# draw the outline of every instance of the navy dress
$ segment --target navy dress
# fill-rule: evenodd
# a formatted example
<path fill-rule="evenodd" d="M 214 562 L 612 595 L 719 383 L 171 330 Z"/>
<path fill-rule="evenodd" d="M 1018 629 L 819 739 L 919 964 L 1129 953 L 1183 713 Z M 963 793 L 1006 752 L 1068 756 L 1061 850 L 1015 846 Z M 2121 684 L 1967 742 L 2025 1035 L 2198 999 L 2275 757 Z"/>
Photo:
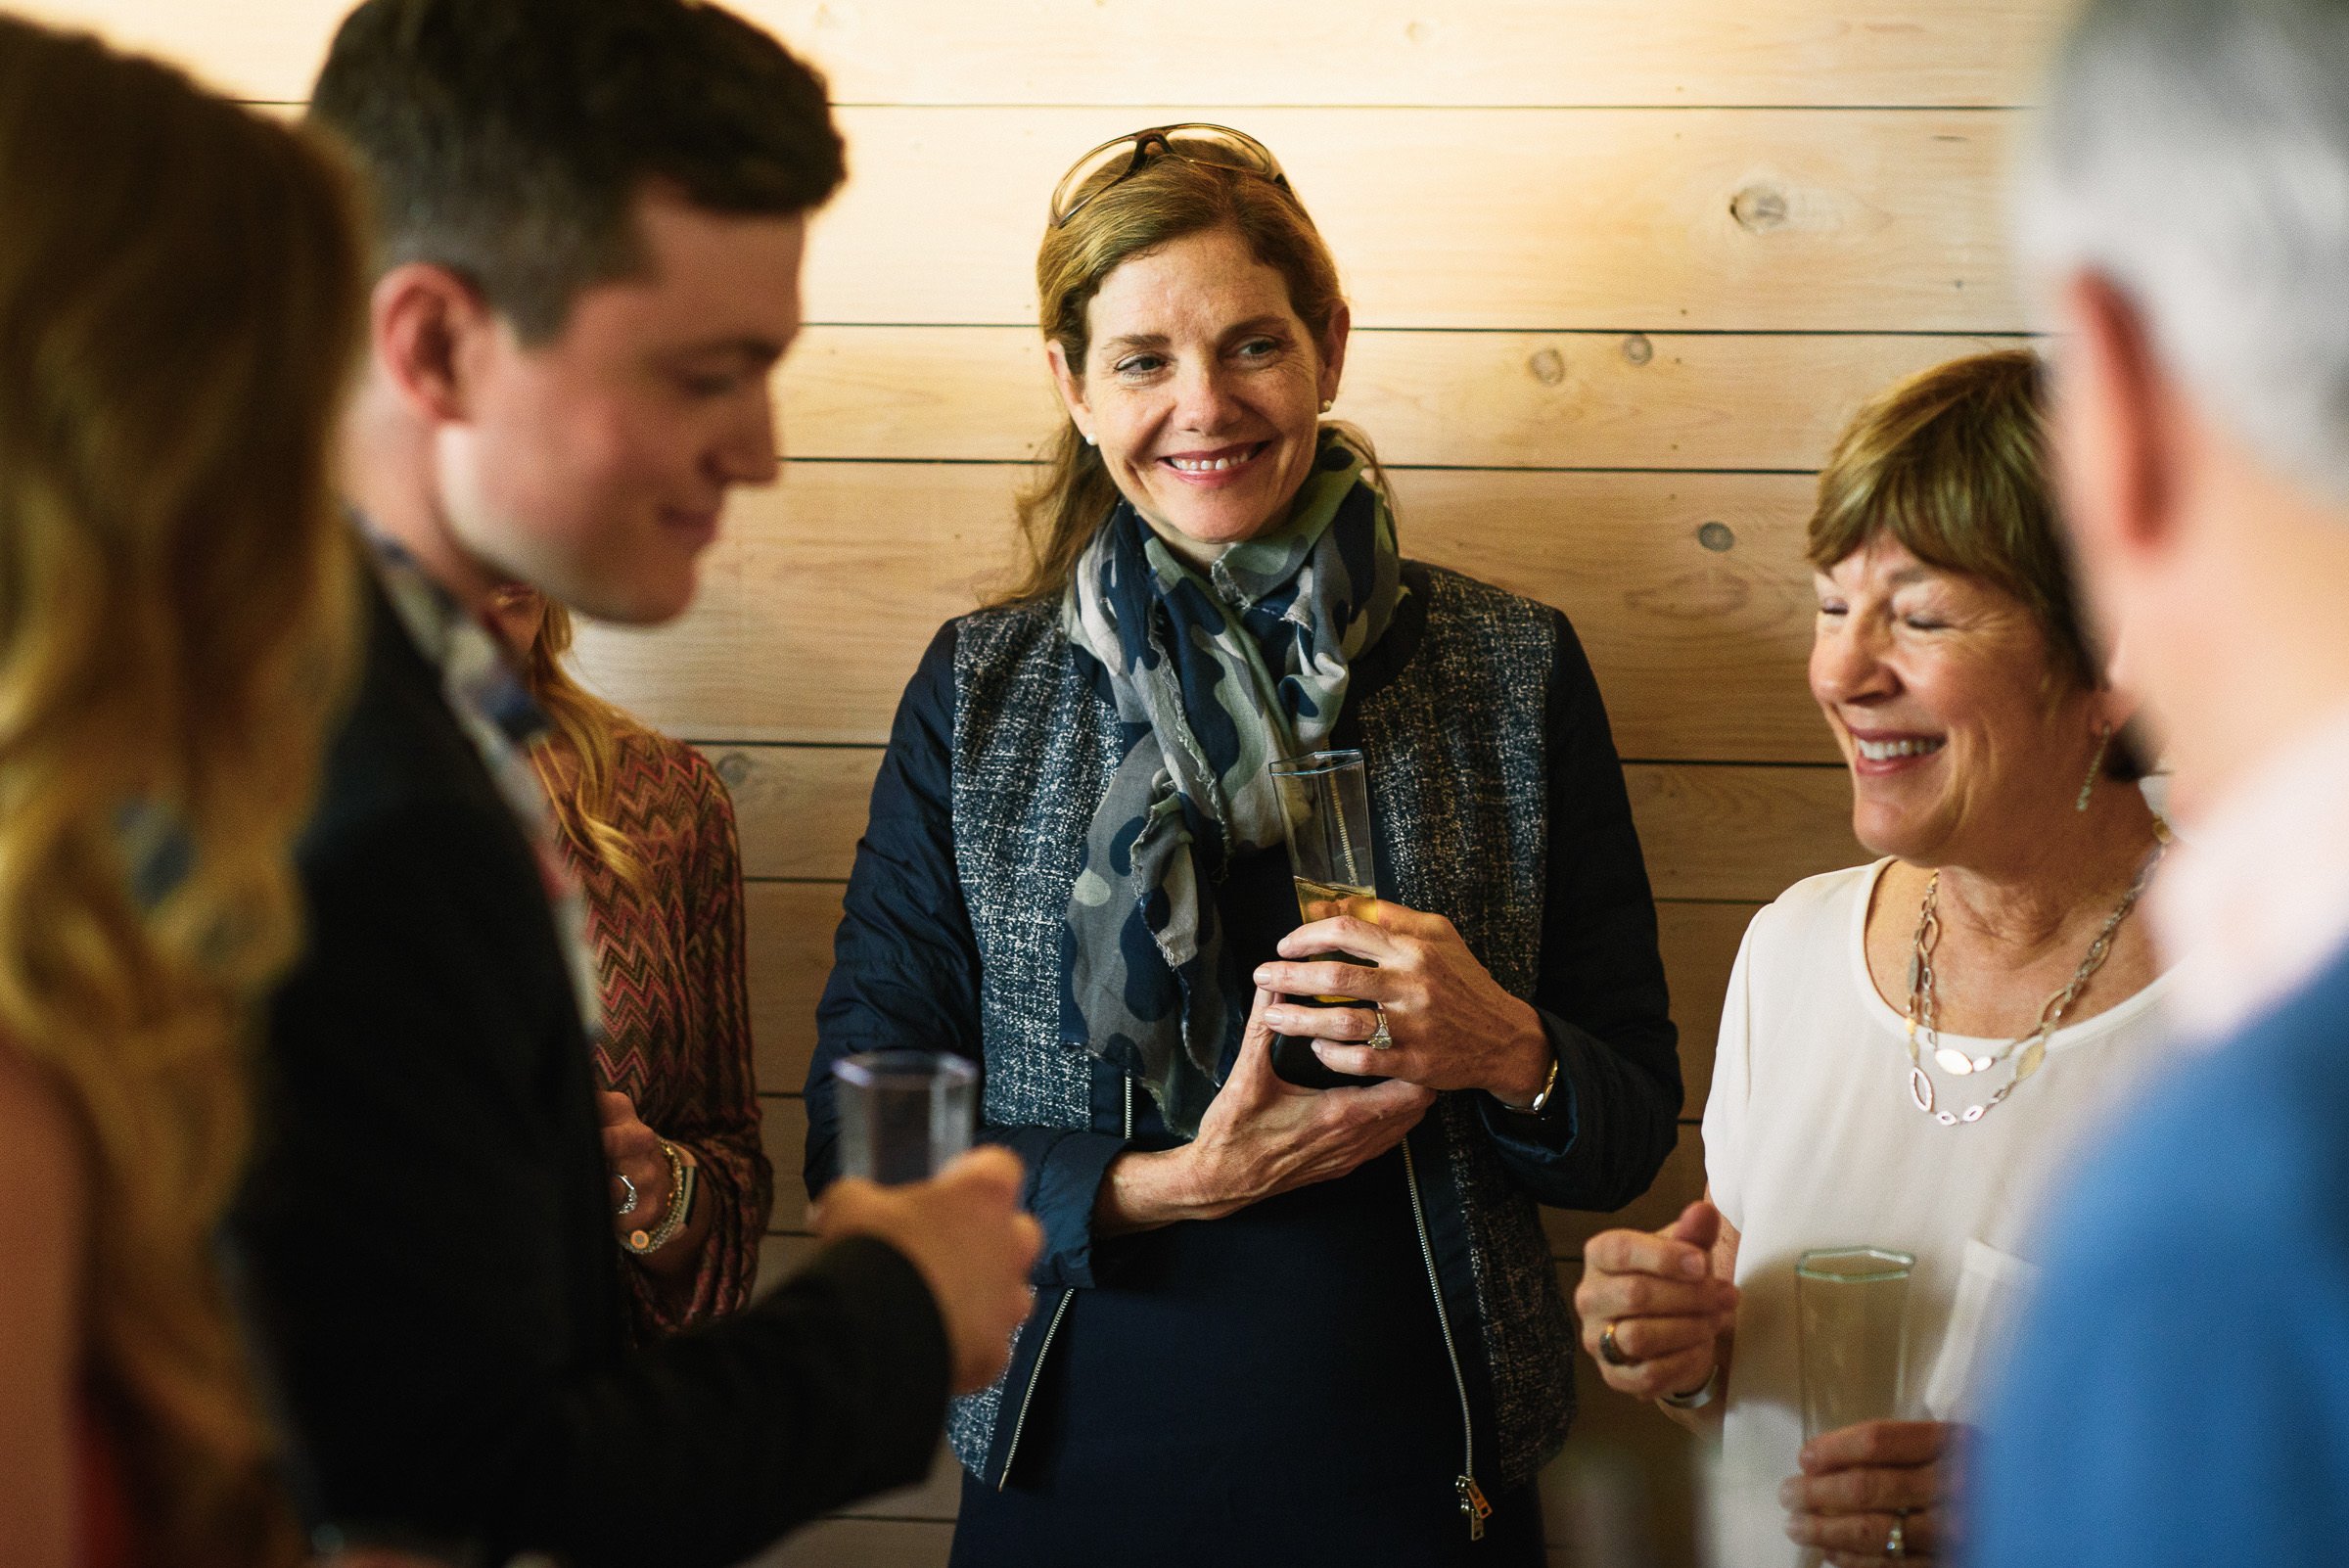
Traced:
<path fill-rule="evenodd" d="M 1395 1149 L 1339 1179 L 1279 1194 L 1214 1222 L 1175 1224 L 1099 1244 L 1098 1281 L 1067 1313 L 1031 1408 L 1014 1475 L 1000 1492 L 966 1475 L 951 1568 L 1227 1563 L 1241 1545 L 1251 1562 L 1293 1564 L 1542 1564 L 1543 1540 L 1534 1489 L 1502 1499 L 1473 1554 L 1451 1484 L 1462 1454 L 1462 1414 L 1405 1183 L 1403 1153 Z M 1277 850 L 1237 860 L 1217 895 L 1226 940 L 1247 975 L 1297 923 L 1286 852 Z M 1137 1143 L 1172 1145 L 1147 1094 L 1135 1098 Z"/>
<path fill-rule="evenodd" d="M 1091 1279 L 1061 1319 L 1026 1410 L 1011 1470 L 1000 1490 L 965 1475 L 953 1568 L 1194 1568 L 1202 1562 L 1539 1566 L 1545 1554 L 1536 1488 L 1497 1497 L 1483 1540 L 1471 1543 L 1452 1484 L 1463 1465 L 1463 1405 L 1399 1148 L 1340 1178 L 1266 1199 L 1225 1218 L 1087 1242 Z M 1547 920 L 1536 1001 L 1552 1033 L 1575 1036 L 1558 1087 L 1565 1109 L 1538 1133 L 1613 1202 L 1643 1187 L 1672 1145 L 1681 1088 L 1645 875 L 1627 824 L 1584 805 L 1608 798 L 1620 812 L 1622 781 L 1593 681 L 1575 639 L 1564 635 L 1553 683 L 1549 909 L 1579 916 Z M 837 1054 L 894 1040 L 978 1054 L 978 956 L 953 867 L 950 810 L 954 628 L 934 641 L 901 705 L 852 882 L 807 1086 L 809 1188 L 819 1191 L 838 1168 L 828 1071 Z M 1243 981 L 1297 922 L 1286 853 L 1278 849 L 1236 858 L 1215 891 L 1234 975 Z M 1424 595 L 1410 597 L 1383 641 L 1357 663 L 1351 708 L 1402 669 L 1424 623 Z M 1050 1236 L 1084 1232 L 1096 1184 L 1063 1179 L 1054 1188 L 1070 1213 L 1037 1212 Z M 1134 1093 L 1134 1147 L 1174 1144 L 1146 1092 Z M 1098 1144 L 1103 1168 L 1125 1144 L 1082 1133 Z M 1330 744 L 1356 743 L 1343 714 Z"/>

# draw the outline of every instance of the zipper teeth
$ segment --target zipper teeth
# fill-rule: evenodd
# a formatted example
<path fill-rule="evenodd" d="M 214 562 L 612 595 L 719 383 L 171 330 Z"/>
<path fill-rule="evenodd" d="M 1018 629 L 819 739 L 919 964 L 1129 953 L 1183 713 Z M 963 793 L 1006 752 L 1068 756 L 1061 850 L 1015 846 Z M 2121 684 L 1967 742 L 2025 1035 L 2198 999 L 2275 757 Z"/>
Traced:
<path fill-rule="evenodd" d="M 1017 1415 L 997 1486 L 998 1491 L 1005 1489 L 1024 1427 L 1026 1417 L 1033 1401 L 1052 1341 L 1073 1298 L 1073 1291 L 1064 1291 L 1039 1346 L 1036 1359 Z M 1133 1122 L 1133 1081 L 1129 1076 L 1123 1079 L 1123 1134 L 1130 1140 Z"/>
<path fill-rule="evenodd" d="M 1028 1412 L 1036 1389 L 1052 1340 L 1073 1297 L 1073 1293 L 1065 1291 L 1049 1322 L 1031 1374 L 1031 1379 L 1023 1397 L 998 1481 L 998 1492 L 1006 1487 Z"/>
<path fill-rule="evenodd" d="M 1415 1163 L 1407 1137 L 1402 1145 L 1411 1206 L 1423 1259 L 1459 1402 L 1463 1429 L 1464 1451 L 1463 1474 L 1473 1481 L 1474 1475 L 1473 1428 L 1470 1405 L 1428 1231 L 1416 1182 Z"/>

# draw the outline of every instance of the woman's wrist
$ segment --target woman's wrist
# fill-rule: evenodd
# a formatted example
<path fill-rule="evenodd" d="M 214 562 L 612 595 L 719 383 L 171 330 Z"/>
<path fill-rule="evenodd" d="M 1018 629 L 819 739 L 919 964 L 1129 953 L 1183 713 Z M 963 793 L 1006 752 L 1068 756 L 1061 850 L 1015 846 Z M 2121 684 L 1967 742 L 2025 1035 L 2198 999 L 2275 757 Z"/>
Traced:
<path fill-rule="evenodd" d="M 1716 1360 L 1702 1381 L 1693 1388 L 1685 1391 L 1666 1393 L 1658 1397 L 1658 1403 L 1676 1409 L 1690 1411 L 1702 1408 L 1715 1401 L 1719 1391 L 1721 1379 L 1721 1364 Z"/>
<path fill-rule="evenodd" d="M 1182 1221 L 1220 1218 L 1239 1207 L 1240 1203 L 1209 1197 L 1200 1178 L 1200 1145 L 1196 1142 L 1162 1151 L 1130 1150 L 1117 1157 L 1108 1167 L 1095 1207 L 1095 1230 L 1108 1236 L 1157 1227 Z"/>
<path fill-rule="evenodd" d="M 632 1253 L 637 1263 L 655 1275 L 672 1279 L 698 1271 L 701 1250 L 712 1228 L 714 1204 L 706 1188 L 707 1164 L 690 1145 L 674 1140 L 668 1140 L 693 1174 L 690 1205 L 684 1218 L 665 1242 L 652 1250 Z M 659 1214 L 665 1221 L 669 1207 L 677 1202 L 682 1194 L 670 1181 L 663 1182 L 669 1188 Z"/>
<path fill-rule="evenodd" d="M 1531 1106 L 1551 1083 L 1553 1070 L 1559 1065 L 1555 1046 L 1536 1008 L 1518 1000 L 1520 1015 L 1509 1045 L 1501 1055 L 1506 1067 L 1497 1081 L 1481 1086 L 1507 1107 L 1520 1108 Z"/>

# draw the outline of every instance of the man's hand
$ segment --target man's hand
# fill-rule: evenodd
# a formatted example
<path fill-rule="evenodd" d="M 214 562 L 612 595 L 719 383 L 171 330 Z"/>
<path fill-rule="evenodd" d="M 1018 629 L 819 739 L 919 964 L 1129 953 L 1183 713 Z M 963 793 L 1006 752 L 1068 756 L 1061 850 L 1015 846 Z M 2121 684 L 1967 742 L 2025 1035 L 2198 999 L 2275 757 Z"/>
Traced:
<path fill-rule="evenodd" d="M 854 1234 L 868 1234 L 894 1245 L 913 1263 L 929 1286 L 946 1327 L 953 1354 L 953 1392 L 969 1393 L 990 1385 L 1008 1361 L 1011 1338 L 1033 1307 L 1028 1273 L 1044 1242 L 1040 1225 L 1018 1208 L 1023 1173 L 1019 1159 L 1004 1149 L 990 1147 L 966 1153 L 929 1181 L 890 1187 L 845 1176 L 828 1189 L 812 1215 L 816 1235 L 827 1240 Z"/>

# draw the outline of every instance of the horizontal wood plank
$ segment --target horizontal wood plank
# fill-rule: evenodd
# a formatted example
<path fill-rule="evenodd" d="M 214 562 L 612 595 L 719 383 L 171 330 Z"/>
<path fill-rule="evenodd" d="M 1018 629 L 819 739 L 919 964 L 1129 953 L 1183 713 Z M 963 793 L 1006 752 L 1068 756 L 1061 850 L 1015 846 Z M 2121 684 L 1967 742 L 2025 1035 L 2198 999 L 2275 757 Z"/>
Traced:
<path fill-rule="evenodd" d="M 1768 901 L 1803 876 L 1863 862 L 1866 856 L 1850 835 L 1847 777 L 1837 768 L 1685 764 L 1632 764 L 1624 770 L 1653 887 L 1658 899 Z M 865 796 L 881 754 L 877 749 L 760 746 L 706 747 L 733 787 L 748 874 L 845 879 L 863 821 Z"/>
<path fill-rule="evenodd" d="M 953 1528 L 950 1522 L 904 1519 L 833 1518 L 817 1522 L 745 1564 L 743 1568 L 945 1568 L 951 1546 Z"/>
<path fill-rule="evenodd" d="M 749 982 L 759 1083 L 769 1092 L 793 1093 L 802 1090 L 815 1044 L 815 1007 L 831 964 L 833 936 L 840 914 L 840 884 L 754 882 L 747 886 Z M 1757 905 L 1750 903 L 1665 903 L 1659 906 L 1659 940 L 1679 1027 L 1685 1116 L 1700 1114 L 1710 1087 L 1713 1043 L 1724 991 L 1739 940 Z"/>
<path fill-rule="evenodd" d="M 1817 606 L 1801 545 L 1815 485 L 1804 476 L 1412 470 L 1394 476 L 1405 551 L 1561 608 L 1572 621 L 1601 685 L 1620 755 L 1650 760 L 1830 761 L 1837 757 L 1804 675 Z M 923 650 L 939 627 L 999 586 L 1014 553 L 1013 491 L 1029 470 L 999 465 L 800 464 L 777 488 L 742 495 L 707 564 L 695 608 L 660 630 L 582 627 L 579 666 L 588 682 L 664 730 L 704 741 L 880 743 Z"/>
<path fill-rule="evenodd" d="M 1554 1254 L 1563 1259 L 1579 1259 L 1584 1244 L 1599 1231 L 1620 1228 L 1654 1230 L 1669 1224 L 1687 1204 L 1702 1196 L 1705 1186 L 1701 1132 L 1694 1125 L 1683 1124 L 1674 1148 L 1647 1193 L 1611 1215 L 1543 1207 L 1541 1215 Z"/>
<path fill-rule="evenodd" d="M 1852 836 L 1850 784 L 1841 768 L 1675 765 L 1634 765 L 1626 768 L 1634 814 L 1657 896 L 1672 899 L 1768 901 L 1804 877 L 1865 862 L 1870 857 Z"/>
<path fill-rule="evenodd" d="M 1992 105 L 2028 101 L 2038 57 L 2063 8 L 2050 0 L 1454 0 L 1439 8 L 1416 0 L 1365 0 L 1348 7 L 1299 7 L 1267 33 L 1262 7 L 1245 0 L 1041 0 L 1019 6 L 919 6 L 829 0 L 739 0 L 734 9 L 765 24 L 826 70 L 835 97 L 848 102 L 1144 105 L 1174 99 L 1211 104 L 1576 105 Z M 304 98 L 347 0 L 20 0 L 16 8 L 37 18 L 99 28 L 123 46 L 165 53 L 224 90 L 271 102 Z M 1236 38 L 1249 48 L 1192 48 L 1191 40 Z"/>
<path fill-rule="evenodd" d="M 1364 330 L 1353 335 L 1335 415 L 1368 431 L 1388 464 L 1482 467 L 1816 470 L 1837 434 L 1865 399 L 1904 376 L 1959 355 L 2016 345 L 2022 339 L 1884 334 L 1480 333 Z M 794 458 L 1030 462 L 1063 418 L 1048 380 L 1041 336 L 1031 327 L 817 326 L 806 330 L 780 373 L 777 390 L 786 446 Z"/>
<path fill-rule="evenodd" d="M 1671 1014 L 1679 1029 L 1679 1051 L 1683 1087 L 1682 1118 L 1701 1117 L 1711 1088 L 1718 1025 L 1728 977 L 1745 929 L 1760 905 L 1754 902 L 1707 903 L 1666 901 L 1658 903 L 1659 943 L 1671 994 Z"/>
<path fill-rule="evenodd" d="M 2027 322 L 2003 243 L 2004 167 L 2018 116 L 2009 111 L 1262 109 L 1239 118 L 1276 152 L 1334 251 L 1359 325 L 1409 328 L 2015 332 Z M 811 322 L 1024 324 L 1036 320 L 1034 268 L 1048 194 L 1073 157 L 1135 124 L 1215 116 L 1194 105 L 1140 109 L 850 108 L 842 113 L 857 174 L 812 226 L 805 301 Z"/>
<path fill-rule="evenodd" d="M 805 1102 L 799 1094 L 761 1093 L 761 1144 L 772 1168 L 774 1200 L 769 1222 L 769 1235 L 806 1235 L 808 1205 L 804 1174 L 806 1122 Z"/>
<path fill-rule="evenodd" d="M 771 746 L 703 747 L 729 789 L 739 830 L 745 876 L 756 878 L 820 878 L 845 880 L 867 820 L 870 790 L 883 754 L 873 747 Z"/>
<path fill-rule="evenodd" d="M 757 1082 L 765 1092 L 802 1092 L 815 1047 L 815 1009 L 833 961 L 833 938 L 841 917 L 843 885 L 835 882 L 784 883 L 752 881 L 746 884 L 747 967 Z"/>
<path fill-rule="evenodd" d="M 1348 6 L 1292 6 L 1269 30 L 1263 6 L 1240 0 L 1039 0 L 1027 6 L 924 8 L 820 0 L 745 0 L 744 11 L 760 17 L 824 66 L 840 98 L 855 102 L 1150 105 L 1174 100 L 1218 105 L 1898 104 L 2011 104 L 2029 99 L 2037 57 L 2062 9 L 2049 0 L 1360 0 Z"/>

